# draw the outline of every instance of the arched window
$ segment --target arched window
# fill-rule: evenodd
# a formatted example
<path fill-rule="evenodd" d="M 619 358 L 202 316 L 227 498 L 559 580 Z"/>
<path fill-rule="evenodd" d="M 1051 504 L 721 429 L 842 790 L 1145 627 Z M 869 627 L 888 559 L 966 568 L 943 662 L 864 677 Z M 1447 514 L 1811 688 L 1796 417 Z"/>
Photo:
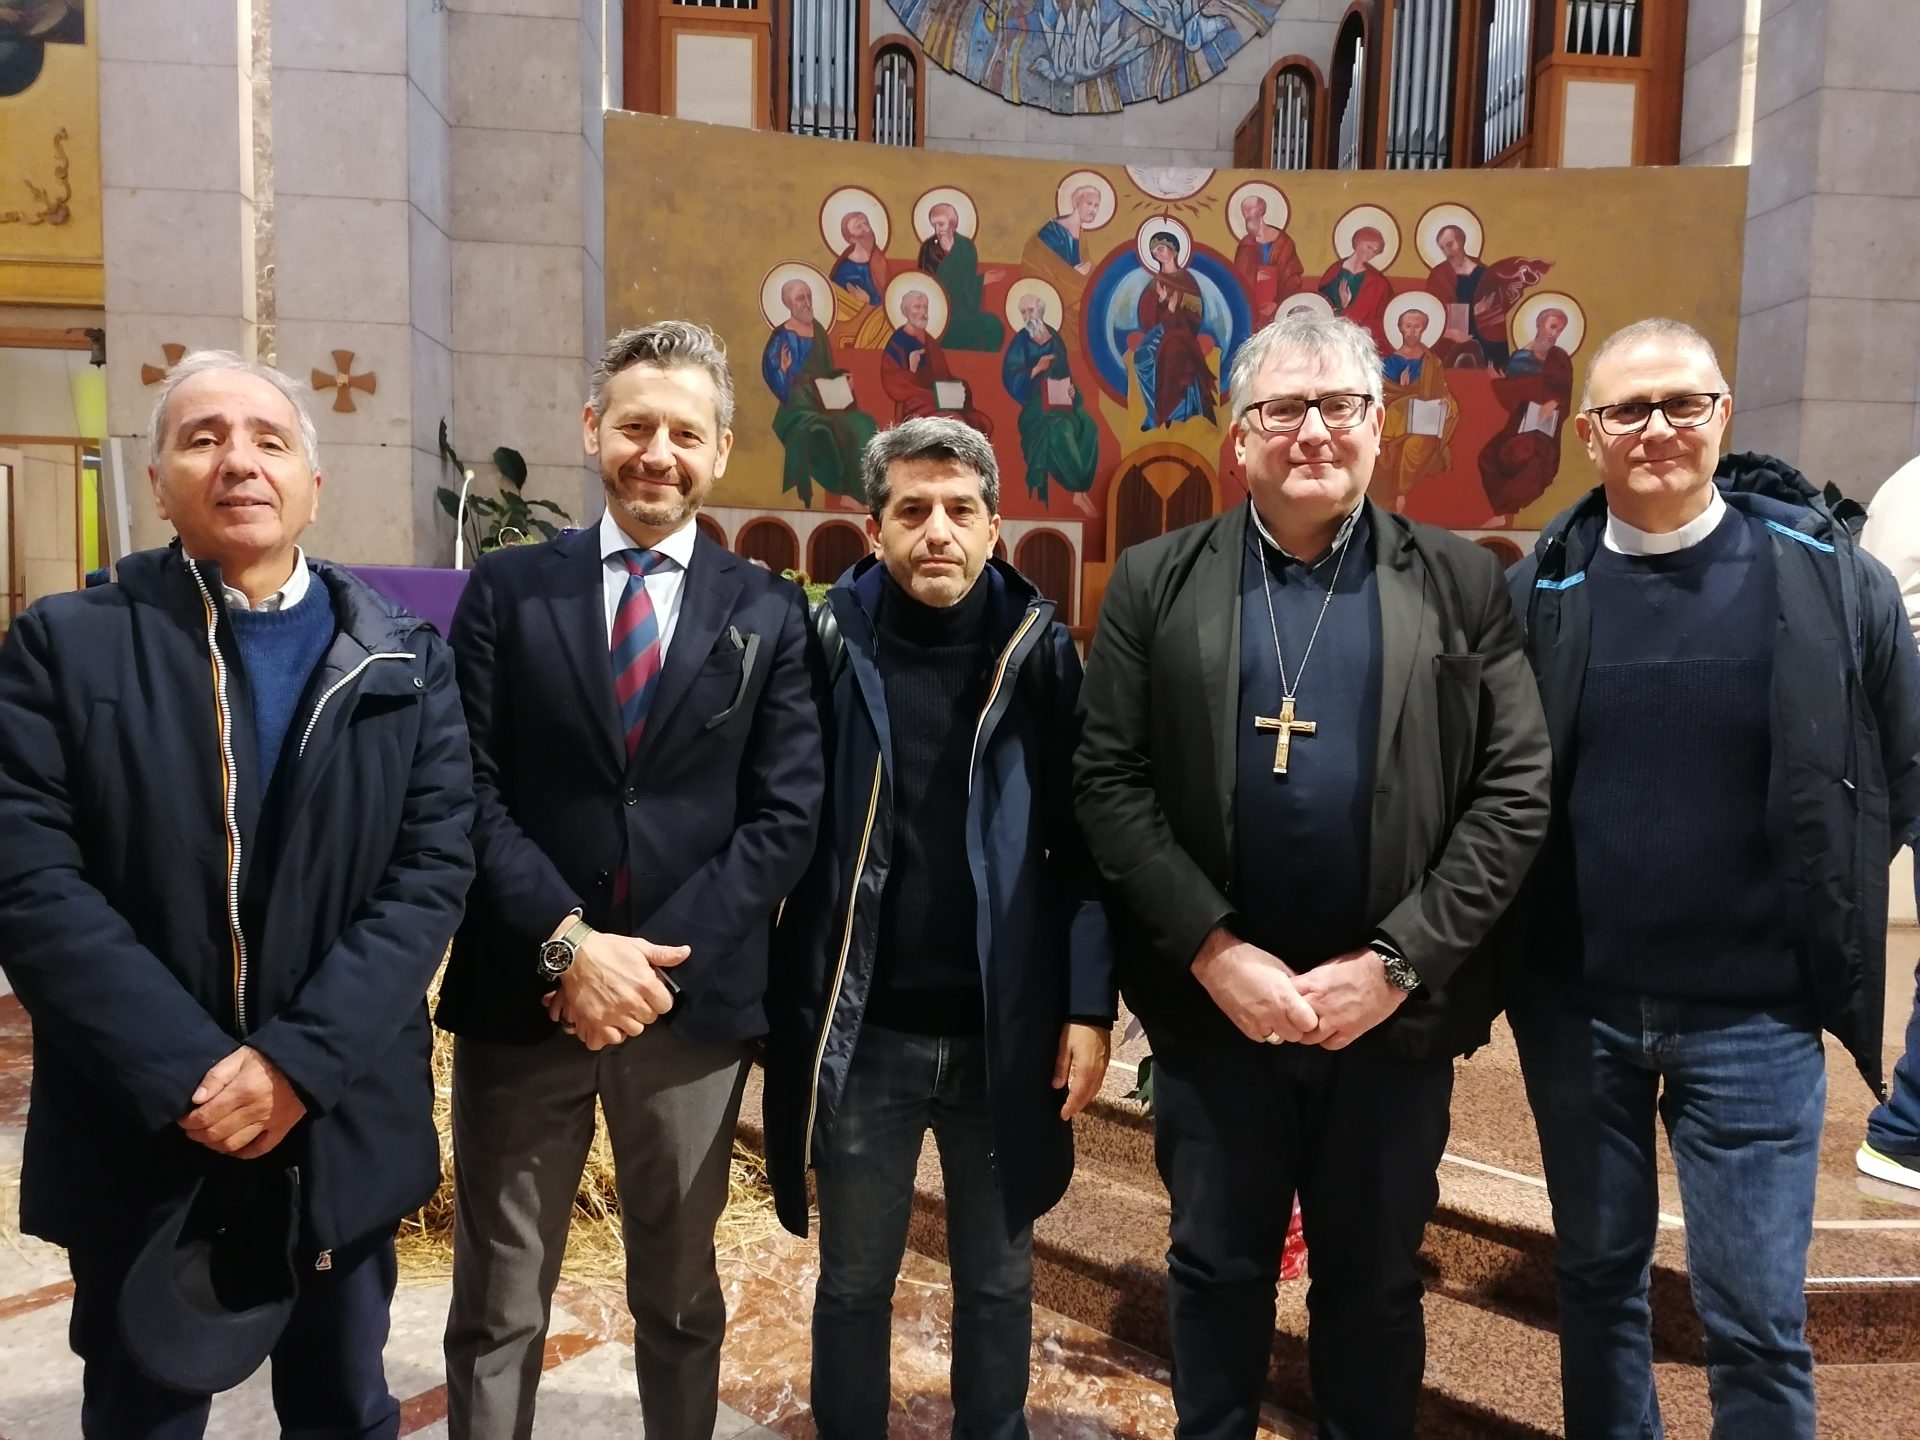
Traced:
<path fill-rule="evenodd" d="M 738 533 L 734 552 L 749 561 L 760 561 L 776 574 L 799 567 L 799 549 L 796 536 L 785 522 L 775 519 L 763 517 L 748 522 Z"/>
<path fill-rule="evenodd" d="M 1487 27 L 1483 43 L 1485 87 L 1481 108 L 1481 130 L 1478 159 L 1483 164 L 1499 156 L 1526 136 L 1528 125 L 1528 95 L 1532 55 L 1532 28 L 1534 0 L 1494 0 L 1486 7 Z"/>
<path fill-rule="evenodd" d="M 864 534 L 852 524 L 842 521 L 829 521 L 815 529 L 808 542 L 808 577 L 816 583 L 833 583 L 839 580 L 846 570 L 871 551 L 871 546 Z"/>
<path fill-rule="evenodd" d="M 786 13 L 785 76 L 785 124 L 790 133 L 845 140 L 858 139 L 863 20 L 862 0 L 790 0 Z"/>
<path fill-rule="evenodd" d="M 1394 10 L 1390 63 L 1386 164 L 1389 169 L 1438 169 L 1451 165 L 1456 30 L 1458 22 L 1458 0 L 1397 0 Z"/>
<path fill-rule="evenodd" d="M 868 121 L 866 138 L 880 145 L 914 147 L 922 144 L 922 73 L 919 50 L 903 37 L 890 36 L 877 43 L 869 59 L 870 90 L 867 108 Z"/>
<path fill-rule="evenodd" d="M 1359 14 L 1350 13 L 1341 30 L 1334 57 L 1334 110 L 1338 117 L 1335 141 L 1335 167 L 1342 169 L 1359 169 L 1366 163 L 1366 120 L 1367 62 L 1364 21 Z"/>
<path fill-rule="evenodd" d="M 1109 554 L 1116 557 L 1126 548 L 1212 516 L 1218 505 L 1208 465 L 1196 452 L 1168 444 L 1147 447 L 1133 456 L 1133 462 L 1116 480 L 1108 501 Z"/>
<path fill-rule="evenodd" d="M 1316 113 L 1319 96 L 1319 75 L 1310 62 L 1294 58 L 1280 62 L 1269 78 L 1272 123 L 1268 143 L 1268 168 L 1276 170 L 1303 170 L 1315 167 L 1318 162 Z"/>
<path fill-rule="evenodd" d="M 1042 594 L 1056 603 L 1060 620 L 1071 625 L 1073 619 L 1074 561 L 1072 546 L 1066 537 L 1051 529 L 1036 529 L 1021 538 L 1016 546 L 1014 564 Z"/>

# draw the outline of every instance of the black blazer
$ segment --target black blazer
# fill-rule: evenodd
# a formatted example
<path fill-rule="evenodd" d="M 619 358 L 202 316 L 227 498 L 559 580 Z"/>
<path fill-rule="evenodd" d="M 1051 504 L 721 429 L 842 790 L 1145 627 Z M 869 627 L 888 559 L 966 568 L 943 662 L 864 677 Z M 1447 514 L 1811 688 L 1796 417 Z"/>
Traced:
<path fill-rule="evenodd" d="M 1461 1053 L 1484 1041 L 1496 1008 L 1491 956 L 1475 954 L 1519 887 L 1547 830 L 1551 757 L 1546 728 L 1497 560 L 1468 540 L 1370 508 L 1381 611 L 1382 688 L 1369 872 L 1369 924 L 1421 973 L 1423 989 L 1359 1045 L 1411 1058 Z M 1245 506 L 1122 552 L 1105 595 L 1081 694 L 1083 724 L 1075 771 L 1078 817 L 1107 891 L 1124 995 L 1148 1029 L 1212 1038 L 1228 1023 L 1188 969 L 1206 933 L 1231 918 L 1241 569 L 1249 509 Z"/>
<path fill-rule="evenodd" d="M 768 942 L 774 913 L 811 856 L 824 784 L 819 721 L 811 700 L 804 595 L 797 587 L 698 537 L 643 741 L 629 764 L 614 696 L 597 526 L 540 545 L 502 549 L 480 560 L 458 606 L 451 635 L 474 759 L 476 881 L 442 986 L 437 1021 L 455 1034 L 528 1043 L 551 1033 L 536 969 L 538 946 L 574 907 L 595 927 L 692 949 L 674 975 L 683 992 L 667 1021 L 685 1038 L 720 1043 L 763 1035 Z M 630 896 L 622 914 L 614 912 L 613 878 L 622 864 L 630 869 Z"/>

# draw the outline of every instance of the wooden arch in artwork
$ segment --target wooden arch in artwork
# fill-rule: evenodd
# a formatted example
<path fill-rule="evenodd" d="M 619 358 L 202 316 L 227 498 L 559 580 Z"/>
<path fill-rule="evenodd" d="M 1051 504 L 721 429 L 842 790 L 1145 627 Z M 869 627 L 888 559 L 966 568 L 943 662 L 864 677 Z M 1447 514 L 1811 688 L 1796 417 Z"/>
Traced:
<path fill-rule="evenodd" d="M 810 579 L 817 583 L 833 584 L 853 565 L 871 551 L 871 544 L 861 530 L 849 522 L 836 520 L 823 523 L 809 537 L 806 569 Z"/>
<path fill-rule="evenodd" d="M 1509 569 L 1523 558 L 1523 552 L 1521 546 L 1507 536 L 1489 535 L 1478 538 L 1475 543 L 1495 555 L 1504 569 Z"/>
<path fill-rule="evenodd" d="M 1145 446 L 1123 459 L 1107 498 L 1107 554 L 1110 562 L 1128 547 L 1218 514 L 1220 506 L 1219 483 L 1213 467 L 1198 453 L 1182 445 L 1164 442 Z"/>
<path fill-rule="evenodd" d="M 1076 588 L 1074 551 L 1070 541 L 1058 531 L 1046 527 L 1030 531 L 1019 540 L 1014 551 L 1014 565 L 1044 596 L 1056 603 L 1058 620 L 1070 625 L 1075 620 L 1073 599 Z"/>
<path fill-rule="evenodd" d="M 794 532 L 784 521 L 768 517 L 760 517 L 748 522 L 739 529 L 734 549 L 736 554 L 750 561 L 760 561 L 776 574 L 799 567 L 799 544 Z"/>
<path fill-rule="evenodd" d="M 710 516 L 703 514 L 696 514 L 695 521 L 698 531 L 721 548 L 727 548 L 727 542 L 724 530 L 718 522 Z"/>

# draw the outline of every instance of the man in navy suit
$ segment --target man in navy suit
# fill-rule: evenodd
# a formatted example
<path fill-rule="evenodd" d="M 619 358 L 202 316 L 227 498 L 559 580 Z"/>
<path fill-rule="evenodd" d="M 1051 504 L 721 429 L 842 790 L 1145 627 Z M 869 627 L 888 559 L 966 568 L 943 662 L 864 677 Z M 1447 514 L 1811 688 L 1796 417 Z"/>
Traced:
<path fill-rule="evenodd" d="M 811 855 L 824 782 L 820 729 L 810 690 L 803 592 L 701 537 L 693 518 L 729 459 L 734 390 L 721 343 L 698 324 L 666 320 L 616 336 L 598 367 L 583 418 L 586 451 L 598 459 L 608 506 L 597 528 L 491 554 L 477 565 L 454 618 L 452 639 L 474 753 L 476 881 L 445 979 L 437 1020 L 454 1033 L 453 1122 L 457 1204 L 453 1301 L 446 1337 L 450 1433 L 454 1440 L 521 1440 L 530 1435 L 552 1298 L 599 1099 L 614 1151 L 643 1422 L 649 1440 L 710 1440 L 714 1425 L 725 1310 L 712 1239 L 727 1193 L 730 1155 L 750 1044 L 767 1030 L 763 1005 L 771 918 Z"/>

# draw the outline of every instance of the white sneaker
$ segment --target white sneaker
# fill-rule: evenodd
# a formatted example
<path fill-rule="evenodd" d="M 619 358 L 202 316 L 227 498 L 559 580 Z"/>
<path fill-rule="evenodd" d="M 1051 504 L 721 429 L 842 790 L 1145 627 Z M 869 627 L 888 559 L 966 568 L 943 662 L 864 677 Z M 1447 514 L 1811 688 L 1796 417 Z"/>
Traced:
<path fill-rule="evenodd" d="M 1890 1155 L 1879 1151 L 1866 1142 L 1862 1142 L 1855 1155 L 1856 1168 L 1862 1173 L 1874 1178 L 1910 1188 L 1920 1189 L 1920 1155 Z"/>

